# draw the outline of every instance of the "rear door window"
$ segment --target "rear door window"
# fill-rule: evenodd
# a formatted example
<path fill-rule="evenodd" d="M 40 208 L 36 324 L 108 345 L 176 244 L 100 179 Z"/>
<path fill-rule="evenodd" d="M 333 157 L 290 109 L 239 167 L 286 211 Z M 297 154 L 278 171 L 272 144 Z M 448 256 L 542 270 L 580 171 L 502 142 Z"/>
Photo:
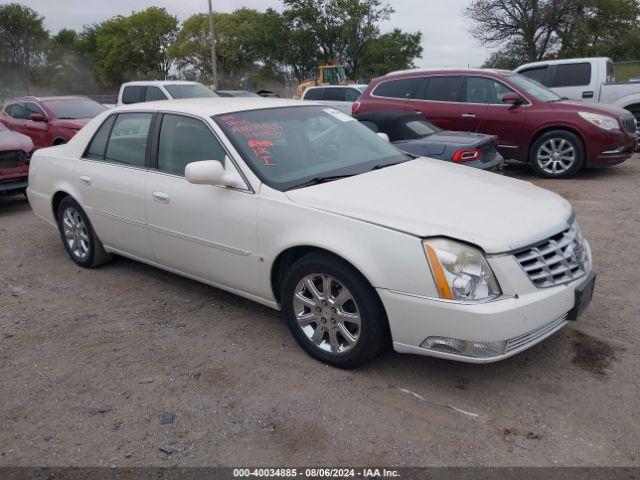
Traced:
<path fill-rule="evenodd" d="M 324 95 L 323 99 L 327 101 L 344 101 L 344 89 L 342 88 L 329 87 L 324 89 Z"/>
<path fill-rule="evenodd" d="M 226 153 L 222 146 L 206 124 L 194 118 L 171 114 L 164 114 L 160 132 L 158 151 L 158 170 L 175 175 L 184 176 L 186 165 L 193 162 L 208 160 L 216 160 L 224 164 Z"/>
<path fill-rule="evenodd" d="M 385 81 L 379 84 L 373 91 L 373 95 L 381 97 L 396 98 L 402 98 L 406 99 L 411 98 L 415 98 L 415 94 L 419 86 L 422 82 L 422 78 L 418 77 L 413 77 L 409 78 L 405 78 L 394 80 Z"/>
<path fill-rule="evenodd" d="M 110 162 L 139 167 L 145 167 L 145 162 L 148 136 L 153 114 L 149 113 L 127 113 L 118 115 L 111 131 L 106 149 L 105 160 Z"/>
<path fill-rule="evenodd" d="M 459 102 L 462 83 L 462 77 L 458 76 L 435 76 L 427 79 L 427 83 L 424 88 L 423 98 L 424 100 L 448 102 Z"/>
<path fill-rule="evenodd" d="M 312 89 L 308 89 L 304 95 L 304 100 L 322 100 L 323 92 L 324 89 L 319 88 L 316 88 Z"/>
<path fill-rule="evenodd" d="M 553 83 L 553 87 L 588 86 L 591 82 L 591 63 L 576 63 L 574 64 L 562 64 L 556 66 L 555 74 Z"/>
<path fill-rule="evenodd" d="M 167 100 L 166 96 L 161 89 L 155 86 L 147 86 L 146 89 L 144 100 L 146 102 L 150 101 Z"/>
<path fill-rule="evenodd" d="M 548 86 L 547 75 L 548 70 L 548 66 L 543 66 L 537 67 L 527 69 L 520 72 L 519 73 L 543 85 Z"/>
<path fill-rule="evenodd" d="M 134 85 L 132 86 L 126 86 L 123 91 L 122 99 L 122 103 L 125 104 L 139 103 L 143 100 L 145 92 L 145 87 L 138 85 Z"/>
<path fill-rule="evenodd" d="M 92 140 L 84 156 L 87 158 L 97 160 L 104 160 L 106 148 L 112 126 L 117 115 L 110 115 L 103 123 L 97 131 Z"/>

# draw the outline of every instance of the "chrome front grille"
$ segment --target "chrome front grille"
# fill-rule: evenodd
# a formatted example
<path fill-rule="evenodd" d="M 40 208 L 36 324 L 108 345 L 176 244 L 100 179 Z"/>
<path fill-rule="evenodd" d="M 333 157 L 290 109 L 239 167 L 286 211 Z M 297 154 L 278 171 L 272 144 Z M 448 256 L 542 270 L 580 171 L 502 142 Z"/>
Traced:
<path fill-rule="evenodd" d="M 27 155 L 21 151 L 7 151 L 3 152 L 0 152 L 0 169 L 5 169 L 14 168 L 23 165 L 25 160 L 27 159 Z"/>
<path fill-rule="evenodd" d="M 578 225 L 574 221 L 570 228 L 535 245 L 518 251 L 513 254 L 533 284 L 540 288 L 546 288 L 570 282 L 586 274 L 589 268 L 589 262 L 586 243 Z"/>
<path fill-rule="evenodd" d="M 625 130 L 630 133 L 636 134 L 638 129 L 637 125 L 636 120 L 633 114 L 628 114 L 621 117 L 620 118 L 620 122 L 624 129 Z"/>
<path fill-rule="evenodd" d="M 558 330 L 568 323 L 568 315 L 566 314 L 558 319 L 538 329 L 519 336 L 507 341 L 505 355 L 524 346 L 532 343 L 549 335 Z"/>

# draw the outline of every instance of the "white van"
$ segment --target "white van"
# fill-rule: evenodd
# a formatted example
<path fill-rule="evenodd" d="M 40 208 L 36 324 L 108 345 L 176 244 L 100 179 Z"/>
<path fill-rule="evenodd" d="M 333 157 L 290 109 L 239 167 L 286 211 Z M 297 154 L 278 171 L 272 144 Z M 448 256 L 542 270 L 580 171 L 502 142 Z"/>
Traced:
<path fill-rule="evenodd" d="M 137 81 L 125 83 L 121 85 L 117 101 L 117 105 L 131 104 L 143 102 L 174 99 L 205 97 L 218 97 L 216 93 L 200 83 L 196 82 L 179 80 L 181 81 Z"/>

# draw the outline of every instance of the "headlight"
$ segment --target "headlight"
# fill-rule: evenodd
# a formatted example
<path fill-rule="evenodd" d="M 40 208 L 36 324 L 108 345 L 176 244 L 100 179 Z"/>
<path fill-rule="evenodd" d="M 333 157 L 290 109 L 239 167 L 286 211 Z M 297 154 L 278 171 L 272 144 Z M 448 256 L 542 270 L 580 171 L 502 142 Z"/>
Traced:
<path fill-rule="evenodd" d="M 577 112 L 581 117 L 590 123 L 600 128 L 607 130 L 613 130 L 620 129 L 620 125 L 617 119 L 608 116 L 587 112 Z"/>
<path fill-rule="evenodd" d="M 500 287 L 483 253 L 478 249 L 460 242 L 446 239 L 428 239 L 423 242 L 425 252 L 440 298 L 457 301 L 486 301 L 497 297 L 502 294 Z"/>

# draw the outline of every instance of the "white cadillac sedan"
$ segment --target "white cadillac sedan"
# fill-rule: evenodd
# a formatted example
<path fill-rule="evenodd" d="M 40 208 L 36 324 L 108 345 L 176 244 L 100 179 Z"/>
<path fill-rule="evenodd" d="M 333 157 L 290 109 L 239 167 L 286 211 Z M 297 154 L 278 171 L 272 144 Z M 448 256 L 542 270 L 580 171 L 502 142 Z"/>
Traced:
<path fill-rule="evenodd" d="M 372 359 L 390 342 L 396 351 L 477 363 L 498 361 L 530 348 L 578 317 L 590 301 L 595 282 L 589 246 L 576 223 L 569 203 L 555 194 L 521 181 L 428 158 L 411 158 L 345 114 L 326 106 L 292 101 L 213 98 L 136 104 L 109 110 L 92 120 L 66 145 L 38 150 L 31 161 L 28 196 L 35 213 L 56 227 L 72 260 L 83 267 L 95 267 L 116 253 L 221 288 L 282 311 L 294 337 L 306 353 L 330 365 L 349 369 Z"/>

